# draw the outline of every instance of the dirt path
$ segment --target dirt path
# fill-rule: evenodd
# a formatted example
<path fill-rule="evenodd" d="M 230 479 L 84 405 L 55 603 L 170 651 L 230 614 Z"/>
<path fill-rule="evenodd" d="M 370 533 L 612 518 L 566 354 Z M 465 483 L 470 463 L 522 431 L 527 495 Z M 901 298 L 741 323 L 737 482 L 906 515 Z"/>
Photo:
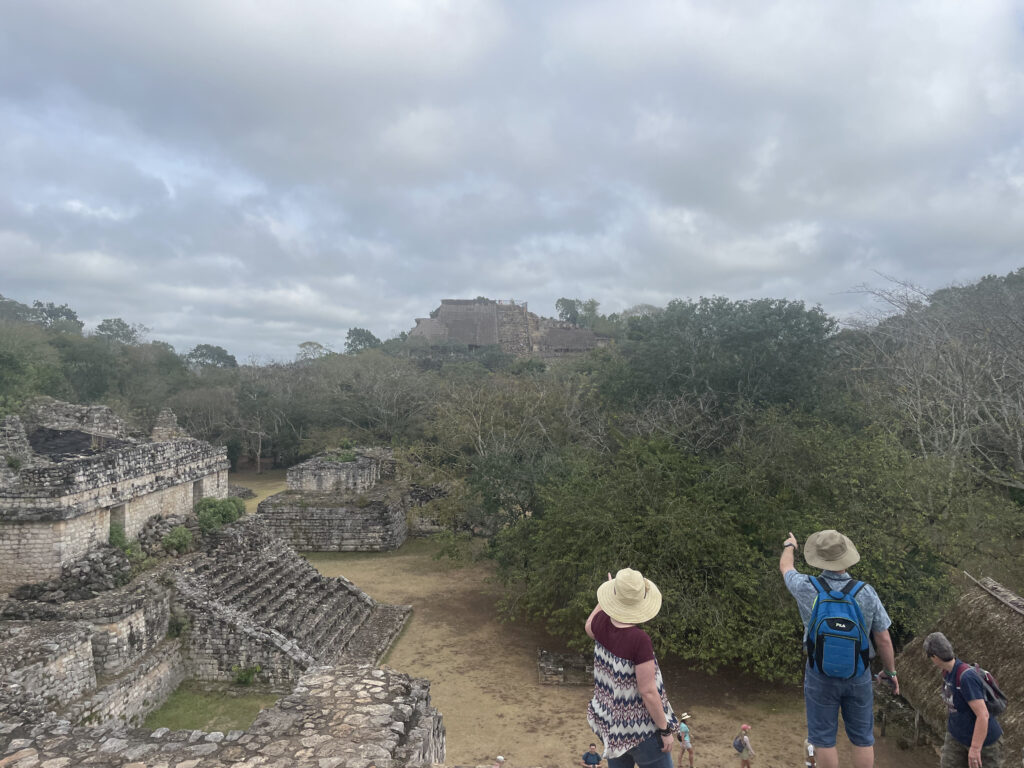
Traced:
<path fill-rule="evenodd" d="M 413 540 L 396 553 L 307 555 L 327 575 L 345 575 L 376 599 L 390 603 L 413 604 L 415 615 L 385 662 L 398 670 L 432 680 L 432 700 L 443 714 L 447 731 L 448 765 L 490 765 L 497 754 L 505 755 L 509 767 L 535 766 L 573 768 L 593 737 L 584 718 L 591 688 L 540 686 L 535 665 L 537 647 L 563 650 L 538 627 L 523 623 L 500 623 L 495 608 L 496 589 L 489 582 L 486 564 L 460 568 L 433 559 L 434 545 Z M 741 676 L 709 675 L 693 671 L 669 658 L 663 662 L 669 696 L 676 711 L 690 711 L 697 767 L 740 766 L 730 742 L 742 721 L 752 724 L 751 740 L 757 753 L 753 768 L 785 768 L 802 765 L 801 750 L 804 734 L 803 700 L 799 687 L 771 687 Z M 906 753 L 881 740 L 876 748 L 876 765 L 882 768 L 922 768 L 936 764 L 936 758 L 923 750 Z M 851 765 L 851 755 L 841 736 L 841 763 Z"/>
<path fill-rule="evenodd" d="M 508 768 L 531 766 L 574 768 L 593 737 L 584 717 L 591 688 L 545 686 L 537 683 L 536 652 L 539 647 L 557 651 L 565 649 L 539 626 L 521 622 L 501 623 L 495 607 L 497 590 L 490 582 L 486 563 L 460 568 L 432 557 L 437 548 L 430 542 L 413 540 L 395 553 L 320 553 L 306 556 L 327 575 L 344 575 L 376 599 L 393 604 L 412 604 L 416 612 L 384 663 L 404 672 L 431 680 L 432 701 L 443 714 L 447 732 L 447 764 L 452 765 L 491 765 L 497 753 L 505 756 Z M 669 696 L 677 712 L 690 711 L 697 768 L 738 768 L 739 762 L 730 742 L 742 721 L 752 724 L 751 740 L 757 753 L 753 768 L 801 767 L 804 723 L 802 692 L 798 686 L 769 686 L 744 676 L 721 673 L 712 676 L 691 670 L 672 658 L 661 660 Z M 938 759 L 924 749 L 902 752 L 891 742 L 879 740 L 876 746 L 877 768 L 932 768 Z M 261 498 L 284 489 L 284 470 L 232 474 L 232 482 L 252 488 L 259 496 L 246 504 L 251 512 Z M 841 765 L 852 765 L 848 744 L 840 735 Z"/>

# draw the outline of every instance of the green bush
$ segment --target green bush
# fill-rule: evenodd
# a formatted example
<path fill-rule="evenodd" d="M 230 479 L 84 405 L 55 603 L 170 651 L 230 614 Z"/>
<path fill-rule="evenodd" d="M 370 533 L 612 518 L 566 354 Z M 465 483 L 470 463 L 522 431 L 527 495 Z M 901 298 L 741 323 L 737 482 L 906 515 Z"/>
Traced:
<path fill-rule="evenodd" d="M 262 668 L 258 663 L 250 667 L 242 667 L 239 665 L 235 665 L 231 668 L 234 675 L 235 683 L 248 686 L 252 684 Z"/>
<path fill-rule="evenodd" d="M 243 500 L 236 497 L 221 499 L 209 497 L 202 499 L 196 506 L 196 511 L 201 529 L 205 534 L 219 530 L 223 525 L 235 522 L 245 512 L 245 504 Z"/>
<path fill-rule="evenodd" d="M 190 625 L 188 619 L 183 615 L 173 614 L 169 617 L 168 624 L 168 628 L 167 633 L 168 637 L 175 638 L 179 637 L 189 629 Z"/>
<path fill-rule="evenodd" d="M 111 523 L 109 533 L 109 544 L 123 551 L 128 552 L 129 544 L 123 525 L 115 523 Z"/>
<path fill-rule="evenodd" d="M 162 545 L 165 550 L 169 552 L 176 552 L 180 554 L 190 551 L 193 539 L 191 531 L 183 525 L 179 525 L 172 529 L 162 540 Z"/>

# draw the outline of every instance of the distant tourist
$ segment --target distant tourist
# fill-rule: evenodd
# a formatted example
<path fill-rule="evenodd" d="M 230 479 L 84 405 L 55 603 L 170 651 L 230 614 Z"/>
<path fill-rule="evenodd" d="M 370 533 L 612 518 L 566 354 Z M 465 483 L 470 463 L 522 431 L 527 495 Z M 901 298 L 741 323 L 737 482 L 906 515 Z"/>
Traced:
<path fill-rule="evenodd" d="M 598 603 L 586 621 L 585 631 L 594 641 L 594 694 L 588 709 L 588 723 L 602 740 L 609 768 L 632 768 L 636 764 L 646 768 L 673 768 L 671 755 L 673 736 L 678 724 L 664 690 L 663 680 L 649 635 L 637 626 L 655 617 L 661 608 L 662 596 L 656 585 L 637 571 L 625 567 L 597 589 Z"/>
<path fill-rule="evenodd" d="M 688 763 L 690 768 L 694 767 L 694 750 L 692 744 L 692 736 L 689 728 L 686 722 L 692 716 L 687 713 L 684 713 L 678 716 L 679 724 L 679 729 L 677 733 L 677 738 L 681 743 L 681 748 L 679 760 L 681 765 L 685 753 L 688 753 Z"/>
<path fill-rule="evenodd" d="M 947 730 L 941 752 L 940 764 L 942 768 L 1002 768 L 1002 729 L 996 717 L 991 716 L 985 702 L 984 682 L 972 666 L 956 658 L 951 642 L 941 632 L 933 632 L 925 638 L 923 646 L 925 654 L 943 673 L 943 699 L 948 711 Z"/>
<path fill-rule="evenodd" d="M 743 724 L 738 735 L 734 741 L 734 748 L 738 748 L 741 768 L 751 768 L 751 760 L 756 754 L 751 744 L 749 736 L 749 732 L 752 727 L 748 724 Z"/>
<path fill-rule="evenodd" d="M 504 763 L 505 759 L 502 755 L 498 755 L 495 762 L 491 768 L 503 768 Z"/>
<path fill-rule="evenodd" d="M 823 570 L 818 577 L 802 574 L 795 569 L 794 560 L 798 542 L 792 532 L 784 542 L 779 567 L 788 589 L 795 598 L 804 627 L 808 658 L 804 680 L 805 704 L 809 741 L 814 747 L 817 768 L 838 768 L 836 744 L 839 711 L 842 707 L 845 730 L 853 748 L 853 761 L 855 768 L 871 768 L 873 764 L 873 691 L 869 660 L 873 653 L 872 638 L 885 669 L 880 676 L 892 684 L 894 694 L 899 692 L 892 641 L 888 631 L 891 620 L 873 587 L 853 579 L 846 570 L 861 559 L 851 540 L 835 530 L 824 530 L 811 535 L 806 541 L 804 557 L 808 564 Z"/>
<path fill-rule="evenodd" d="M 589 766 L 600 766 L 602 762 L 602 757 L 597 751 L 596 744 L 592 742 L 589 746 L 589 750 L 583 753 L 581 760 L 580 765 L 586 768 Z"/>

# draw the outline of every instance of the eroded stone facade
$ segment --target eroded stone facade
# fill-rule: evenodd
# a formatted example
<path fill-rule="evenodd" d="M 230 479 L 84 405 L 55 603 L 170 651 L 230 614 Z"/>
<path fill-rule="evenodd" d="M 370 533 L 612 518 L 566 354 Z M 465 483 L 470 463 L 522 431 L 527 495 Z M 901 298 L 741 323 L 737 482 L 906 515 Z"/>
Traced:
<path fill-rule="evenodd" d="M 442 719 L 430 702 L 428 682 L 389 670 L 365 665 L 313 668 L 301 677 L 293 692 L 259 715 L 247 731 L 220 732 L 155 730 L 151 731 L 74 726 L 68 721 L 52 718 L 33 724 L 16 721 L 0 723 L 0 764 L 65 768 L 82 765 L 113 766 L 128 768 L 222 768 L 228 766 L 258 766 L 270 768 L 422 768 L 445 761 L 445 733 Z"/>
<path fill-rule="evenodd" d="M 46 400 L 29 408 L 24 423 L 17 416 L 6 417 L 0 432 L 0 558 L 0 595 L 22 585 L 60 577 L 62 567 L 108 541 L 111 524 L 121 525 L 130 539 L 135 537 L 151 516 L 190 512 L 195 502 L 206 496 L 221 498 L 227 495 L 227 451 L 196 440 L 178 437 L 163 442 L 143 442 L 130 435 L 130 429 L 102 406 L 78 406 Z M 171 436 L 173 415 L 164 413 L 156 436 Z"/>
<path fill-rule="evenodd" d="M 300 551 L 381 551 L 401 547 L 408 535 L 407 516 L 412 499 L 409 486 L 396 479 L 394 459 L 389 449 L 355 449 L 350 451 L 322 454 L 292 468 L 287 473 L 288 490 L 265 499 L 258 505 L 258 514 L 272 533 Z"/>
<path fill-rule="evenodd" d="M 597 335 L 589 329 L 531 313 L 526 302 L 478 298 L 470 300 L 443 299 L 439 307 L 432 312 L 430 318 L 416 318 L 416 325 L 409 333 L 410 338 L 421 339 L 432 345 L 451 343 L 467 345 L 470 349 L 496 345 L 507 353 L 517 357 L 531 357 L 554 358 L 586 351 L 606 344 L 609 339 Z"/>

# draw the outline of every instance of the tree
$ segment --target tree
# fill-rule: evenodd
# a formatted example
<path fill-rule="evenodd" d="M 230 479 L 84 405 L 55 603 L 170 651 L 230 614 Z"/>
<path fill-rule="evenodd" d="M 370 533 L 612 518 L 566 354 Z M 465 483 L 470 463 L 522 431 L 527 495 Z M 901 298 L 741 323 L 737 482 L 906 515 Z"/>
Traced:
<path fill-rule="evenodd" d="M 142 324 L 130 324 L 120 318 L 108 318 L 98 324 L 93 335 L 99 338 L 128 345 L 134 345 L 140 343 L 144 334 L 150 330 Z"/>
<path fill-rule="evenodd" d="M 571 323 L 578 326 L 580 317 L 580 301 L 563 297 L 558 299 L 555 305 L 556 311 L 560 320 Z"/>
<path fill-rule="evenodd" d="M 345 352 L 348 354 L 355 354 L 363 350 L 377 348 L 381 346 L 382 342 L 371 331 L 361 328 L 351 328 L 347 332 L 345 344 Z"/>
<path fill-rule="evenodd" d="M 297 361 L 307 361 L 317 359 L 331 353 L 330 349 L 319 343 L 314 341 L 308 341 L 298 344 L 299 350 L 296 357 Z"/>
<path fill-rule="evenodd" d="M 33 302 L 32 321 L 54 331 L 62 333 L 80 334 L 84 324 L 78 317 L 76 312 L 66 304 L 56 305 L 52 302 L 43 303 L 37 300 Z"/>
<path fill-rule="evenodd" d="M 237 359 L 220 346 L 207 344 L 199 344 L 187 353 L 186 360 L 189 365 L 194 368 L 238 368 Z"/>

